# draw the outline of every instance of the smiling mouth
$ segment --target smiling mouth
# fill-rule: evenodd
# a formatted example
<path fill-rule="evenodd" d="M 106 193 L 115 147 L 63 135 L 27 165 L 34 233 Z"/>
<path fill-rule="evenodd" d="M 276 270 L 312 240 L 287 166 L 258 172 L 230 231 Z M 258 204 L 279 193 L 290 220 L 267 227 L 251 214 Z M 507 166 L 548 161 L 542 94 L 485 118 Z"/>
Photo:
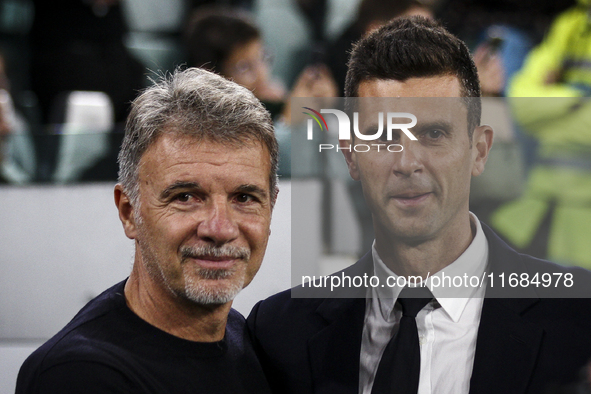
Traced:
<path fill-rule="evenodd" d="M 237 262 L 242 260 L 229 257 L 225 258 L 211 257 L 207 256 L 201 257 L 197 256 L 195 257 L 189 257 L 187 261 L 191 261 L 195 263 L 200 267 L 205 269 L 220 270 L 227 270 L 233 268 Z"/>
<path fill-rule="evenodd" d="M 190 258 L 198 260 L 203 260 L 215 262 L 221 262 L 240 259 L 239 257 L 233 256 L 209 256 L 205 255 L 207 256 L 187 256 Z"/>

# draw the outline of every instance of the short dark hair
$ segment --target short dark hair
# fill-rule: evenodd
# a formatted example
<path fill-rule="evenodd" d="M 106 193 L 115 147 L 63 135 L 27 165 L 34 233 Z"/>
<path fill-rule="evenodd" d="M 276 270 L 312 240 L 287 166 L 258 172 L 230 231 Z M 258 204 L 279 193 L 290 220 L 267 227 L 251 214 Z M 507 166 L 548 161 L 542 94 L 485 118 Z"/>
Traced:
<path fill-rule="evenodd" d="M 195 12 L 190 19 L 185 34 L 186 45 L 190 66 L 204 68 L 221 74 L 223 64 L 234 49 L 257 39 L 261 39 L 261 33 L 255 24 L 246 12 L 230 8 L 212 7 L 204 7 Z"/>
<path fill-rule="evenodd" d="M 405 81 L 410 78 L 430 77 L 444 75 L 452 75 L 457 77 L 461 86 L 461 96 L 467 98 L 469 136 L 471 141 L 473 131 L 480 123 L 481 110 L 480 87 L 477 70 L 468 48 L 461 40 L 450 33 L 440 24 L 432 20 L 417 16 L 396 18 L 387 24 L 364 37 L 355 44 L 351 52 L 346 79 L 345 97 L 357 97 L 360 82 L 377 79 Z"/>

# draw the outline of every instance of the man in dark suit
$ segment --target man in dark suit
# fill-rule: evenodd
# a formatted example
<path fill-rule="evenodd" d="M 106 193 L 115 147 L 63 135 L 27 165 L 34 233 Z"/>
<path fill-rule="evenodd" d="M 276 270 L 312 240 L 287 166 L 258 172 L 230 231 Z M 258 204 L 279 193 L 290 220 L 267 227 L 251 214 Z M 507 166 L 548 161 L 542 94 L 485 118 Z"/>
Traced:
<path fill-rule="evenodd" d="M 420 18 L 403 18 L 389 23 L 359 41 L 352 51 L 346 85 L 346 97 L 419 97 L 408 101 L 398 99 L 396 108 L 415 114 L 418 121 L 410 134 L 393 131 L 391 140 L 404 148 L 396 153 L 348 149 L 356 144 L 358 136 L 340 143 L 352 178 L 362 183 L 364 197 L 372 213 L 375 237 L 372 250 L 357 263 L 332 277 L 362 277 L 368 274 L 389 285 L 331 289 L 306 285 L 274 296 L 256 305 L 247 322 L 268 379 L 275 393 L 539 393 L 577 381 L 579 372 L 591 356 L 591 303 L 588 298 L 571 298 L 586 294 L 583 282 L 589 283 L 588 271 L 561 267 L 514 252 L 469 210 L 470 178 L 483 172 L 492 142 L 492 128 L 480 125 L 480 90 L 477 72 L 466 46 L 437 23 Z M 421 288 L 430 290 L 419 307 L 412 306 L 407 288 L 397 279 L 419 278 Z M 464 288 L 456 283 L 445 288 L 434 285 L 434 279 L 445 277 L 482 278 L 482 282 Z M 535 278 L 561 278 L 545 288 Z M 359 130 L 372 129 L 372 125 L 360 124 Z"/>

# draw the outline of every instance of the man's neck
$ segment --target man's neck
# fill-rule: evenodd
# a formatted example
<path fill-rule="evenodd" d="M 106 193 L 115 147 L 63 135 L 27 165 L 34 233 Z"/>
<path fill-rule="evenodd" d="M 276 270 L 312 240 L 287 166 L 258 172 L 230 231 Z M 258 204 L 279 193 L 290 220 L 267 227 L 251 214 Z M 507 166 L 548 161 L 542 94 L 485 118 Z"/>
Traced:
<path fill-rule="evenodd" d="M 400 276 L 419 276 L 424 279 L 429 275 L 433 275 L 454 262 L 470 245 L 476 233 L 476 227 L 470 218 L 464 225 L 459 226 L 458 231 L 445 231 L 442 236 L 418 240 L 414 239 L 410 240 L 398 237 L 380 237 L 376 230 L 376 251 L 386 266 L 396 274 Z"/>
<path fill-rule="evenodd" d="M 132 311 L 142 319 L 152 325 L 172 335 L 188 340 L 198 342 L 212 342 L 219 341 L 224 338 L 227 319 L 232 302 L 219 305 L 200 305 L 177 297 L 162 285 L 158 286 L 147 273 L 141 273 L 135 266 L 125 286 L 125 296 L 127 304 Z"/>

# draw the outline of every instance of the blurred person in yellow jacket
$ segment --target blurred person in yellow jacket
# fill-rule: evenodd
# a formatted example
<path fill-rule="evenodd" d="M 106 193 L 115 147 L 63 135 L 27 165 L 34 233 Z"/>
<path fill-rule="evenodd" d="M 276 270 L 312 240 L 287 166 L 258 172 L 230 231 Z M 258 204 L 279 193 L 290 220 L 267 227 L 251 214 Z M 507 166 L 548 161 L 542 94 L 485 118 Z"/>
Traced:
<path fill-rule="evenodd" d="M 518 249 L 526 253 L 558 262 L 591 268 L 591 22 L 591 0 L 579 0 L 577 5 L 559 15 L 553 23 L 545 40 L 529 54 L 523 67 L 510 84 L 508 94 L 516 121 L 539 142 L 536 162 L 529 174 L 524 194 L 520 199 L 507 203 L 493 214 L 491 223 L 495 229 Z"/>

